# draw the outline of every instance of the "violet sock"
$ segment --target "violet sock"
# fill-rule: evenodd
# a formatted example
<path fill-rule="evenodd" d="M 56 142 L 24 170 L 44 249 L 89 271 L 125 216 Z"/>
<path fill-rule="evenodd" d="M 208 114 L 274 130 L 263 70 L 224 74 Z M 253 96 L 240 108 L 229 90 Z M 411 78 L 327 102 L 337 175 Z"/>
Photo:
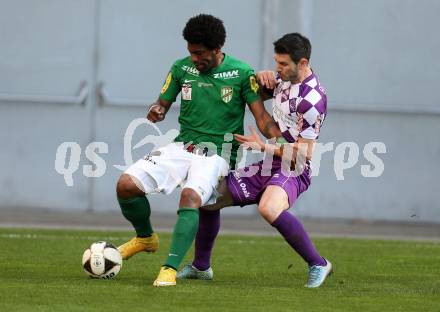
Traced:
<path fill-rule="evenodd" d="M 195 241 L 195 257 L 193 262 L 193 266 L 200 270 L 206 270 L 210 267 L 210 263 L 211 255 L 215 240 L 218 234 L 220 227 L 220 211 L 208 211 L 203 209 L 199 209 L 199 226 Z"/>
<path fill-rule="evenodd" d="M 300 221 L 293 215 L 287 211 L 283 211 L 278 217 L 271 225 L 276 228 L 288 243 L 304 260 L 309 266 L 318 265 L 322 266 L 326 265 L 325 259 L 321 257 L 315 248 L 311 240 Z"/>

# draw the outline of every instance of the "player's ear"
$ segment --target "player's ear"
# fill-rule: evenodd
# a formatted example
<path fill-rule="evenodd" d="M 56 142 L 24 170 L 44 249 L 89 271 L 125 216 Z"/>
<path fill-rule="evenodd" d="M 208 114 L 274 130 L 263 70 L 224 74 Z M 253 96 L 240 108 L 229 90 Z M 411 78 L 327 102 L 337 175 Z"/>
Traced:
<path fill-rule="evenodd" d="M 309 63 L 307 59 L 303 58 L 302 57 L 298 63 L 299 68 L 302 69 L 308 66 L 308 62 Z"/>

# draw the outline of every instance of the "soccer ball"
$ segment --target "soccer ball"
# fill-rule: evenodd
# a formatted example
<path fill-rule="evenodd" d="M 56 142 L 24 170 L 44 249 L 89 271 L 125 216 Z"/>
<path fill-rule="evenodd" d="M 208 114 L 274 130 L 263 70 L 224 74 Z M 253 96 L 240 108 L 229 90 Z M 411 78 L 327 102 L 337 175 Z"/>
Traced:
<path fill-rule="evenodd" d="M 85 272 L 90 276 L 94 278 L 111 279 L 115 277 L 119 272 L 122 266 L 122 258 L 119 252 L 115 246 L 111 244 L 104 241 L 100 241 L 94 243 L 88 248 L 84 251 L 82 259 L 82 265 Z"/>

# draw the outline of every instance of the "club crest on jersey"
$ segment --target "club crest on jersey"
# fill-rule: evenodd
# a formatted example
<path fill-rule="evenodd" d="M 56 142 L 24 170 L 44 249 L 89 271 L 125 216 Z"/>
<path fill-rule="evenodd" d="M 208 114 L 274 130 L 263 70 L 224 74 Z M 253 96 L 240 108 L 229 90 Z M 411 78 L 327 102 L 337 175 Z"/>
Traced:
<path fill-rule="evenodd" d="M 221 97 L 223 102 L 226 103 L 230 102 L 233 96 L 233 88 L 231 87 L 222 87 L 221 90 Z"/>
<path fill-rule="evenodd" d="M 181 94 L 182 96 L 182 100 L 185 100 L 190 101 L 192 98 L 192 87 L 190 83 L 186 83 L 182 84 Z"/>

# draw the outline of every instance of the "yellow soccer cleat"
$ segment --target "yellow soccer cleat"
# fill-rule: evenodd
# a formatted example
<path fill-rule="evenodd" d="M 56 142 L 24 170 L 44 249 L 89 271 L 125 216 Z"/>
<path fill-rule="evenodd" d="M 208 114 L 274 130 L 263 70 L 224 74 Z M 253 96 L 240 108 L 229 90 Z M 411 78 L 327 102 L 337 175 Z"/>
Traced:
<path fill-rule="evenodd" d="M 159 239 L 157 233 L 153 233 L 150 237 L 143 238 L 139 237 L 135 237 L 126 243 L 118 247 L 118 249 L 121 255 L 123 260 L 126 260 L 140 252 L 151 252 L 153 253 L 157 251 L 159 247 Z"/>
<path fill-rule="evenodd" d="M 168 286 L 175 286 L 176 284 L 176 275 L 177 271 L 172 268 L 166 267 L 162 267 L 157 278 L 156 279 L 153 284 L 153 286 L 159 287 Z"/>

